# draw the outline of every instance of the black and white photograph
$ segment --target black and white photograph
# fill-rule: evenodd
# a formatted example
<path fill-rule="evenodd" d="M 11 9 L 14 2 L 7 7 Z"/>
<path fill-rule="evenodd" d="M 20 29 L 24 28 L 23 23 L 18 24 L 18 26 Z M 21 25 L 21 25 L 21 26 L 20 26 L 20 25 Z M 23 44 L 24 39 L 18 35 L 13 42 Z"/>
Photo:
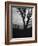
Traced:
<path fill-rule="evenodd" d="M 13 35 L 12 33 L 13 38 L 21 38 L 28 37 L 32 37 L 32 11 L 33 7 L 22 7 L 16 6 L 18 7 L 12 7 L 11 11 L 12 9 L 12 17 L 11 21 L 12 31 Z"/>
<path fill-rule="evenodd" d="M 5 30 L 5 43 L 8 44 L 15 44 L 28 43 L 32 43 L 37 42 L 37 4 L 35 3 L 30 3 L 16 2 L 6 2 L 5 5 L 5 16 L 6 14 L 5 19 L 5 26 L 6 24 L 5 28 L 6 32 Z"/>

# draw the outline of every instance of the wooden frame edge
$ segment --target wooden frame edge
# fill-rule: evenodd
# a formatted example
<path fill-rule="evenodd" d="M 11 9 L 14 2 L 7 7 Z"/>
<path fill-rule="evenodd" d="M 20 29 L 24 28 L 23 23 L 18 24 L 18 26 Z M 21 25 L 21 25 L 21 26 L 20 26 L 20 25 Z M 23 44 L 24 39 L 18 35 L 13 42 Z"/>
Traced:
<path fill-rule="evenodd" d="M 23 4 L 35 5 L 35 9 L 37 9 L 37 4 L 36 3 L 12 2 L 10 1 L 5 2 L 5 43 L 6 45 L 9 45 L 9 44 L 36 43 L 37 42 L 37 10 L 35 10 L 36 13 L 35 13 L 35 17 L 36 19 L 35 19 L 35 29 L 36 31 L 35 31 L 35 40 L 34 41 L 28 41 L 28 42 L 18 42 L 18 43 L 16 42 L 15 43 L 12 43 L 12 42 L 11 43 L 9 42 L 9 25 L 8 25 L 9 24 L 9 7 L 8 6 L 9 6 L 9 4 L 15 3 L 15 4 L 21 4 L 22 3 Z M 7 26 L 8 27 L 6 31 L 6 23 L 7 23 Z M 7 18 L 7 22 L 6 22 L 6 16 L 8 16 Z M 6 32 L 7 31 L 7 32 Z M 7 35 L 6 35 L 7 34 Z"/>

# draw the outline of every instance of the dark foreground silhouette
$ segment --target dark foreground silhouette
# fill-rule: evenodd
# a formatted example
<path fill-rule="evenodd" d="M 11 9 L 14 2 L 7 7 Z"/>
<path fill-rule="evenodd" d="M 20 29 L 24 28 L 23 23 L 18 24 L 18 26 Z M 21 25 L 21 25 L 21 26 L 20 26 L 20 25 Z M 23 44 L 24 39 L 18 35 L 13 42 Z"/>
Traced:
<path fill-rule="evenodd" d="M 21 38 L 28 37 L 32 37 L 32 27 L 30 28 L 26 29 L 28 28 L 22 30 L 18 28 L 14 28 L 12 29 L 13 31 L 12 32 L 13 36 L 12 34 L 13 38 Z"/>

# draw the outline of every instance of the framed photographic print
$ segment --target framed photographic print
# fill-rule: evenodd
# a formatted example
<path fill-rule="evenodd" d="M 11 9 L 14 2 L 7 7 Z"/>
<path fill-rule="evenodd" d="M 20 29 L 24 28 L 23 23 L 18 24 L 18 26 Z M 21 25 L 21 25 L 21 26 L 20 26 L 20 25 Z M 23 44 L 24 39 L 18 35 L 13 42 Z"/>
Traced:
<path fill-rule="evenodd" d="M 14 2 L 8 1 L 6 2 L 5 3 L 5 44 L 9 44 L 7 45 L 11 44 L 15 44 L 28 43 L 32 43 L 37 42 L 37 4 L 35 3 L 30 3 L 18 2 Z"/>

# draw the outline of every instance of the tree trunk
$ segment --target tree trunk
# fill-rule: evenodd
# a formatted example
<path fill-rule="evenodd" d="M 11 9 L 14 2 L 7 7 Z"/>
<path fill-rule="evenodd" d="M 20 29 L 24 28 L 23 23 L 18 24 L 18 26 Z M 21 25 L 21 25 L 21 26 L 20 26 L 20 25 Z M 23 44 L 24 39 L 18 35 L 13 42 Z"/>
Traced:
<path fill-rule="evenodd" d="M 23 19 L 24 26 L 24 30 L 25 28 L 25 21 Z"/>
<path fill-rule="evenodd" d="M 24 30 L 25 28 L 25 23 L 24 19 L 26 19 L 22 17 L 24 26 Z"/>
<path fill-rule="evenodd" d="M 29 17 L 26 24 L 26 28 L 27 27 L 30 19 Z"/>

